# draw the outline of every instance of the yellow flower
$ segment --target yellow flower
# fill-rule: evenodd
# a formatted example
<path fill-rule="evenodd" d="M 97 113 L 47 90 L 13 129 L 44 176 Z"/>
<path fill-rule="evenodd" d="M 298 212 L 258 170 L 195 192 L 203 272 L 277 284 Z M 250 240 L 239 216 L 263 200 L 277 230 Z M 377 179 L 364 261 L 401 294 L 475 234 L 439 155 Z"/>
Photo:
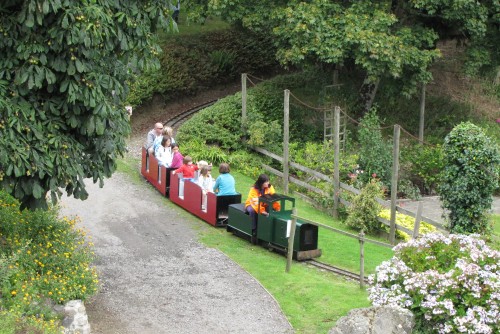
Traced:
<path fill-rule="evenodd" d="M 11 290 L 11 295 L 14 296 L 18 295 L 17 294 L 17 293 L 14 289 L 12 292 Z"/>

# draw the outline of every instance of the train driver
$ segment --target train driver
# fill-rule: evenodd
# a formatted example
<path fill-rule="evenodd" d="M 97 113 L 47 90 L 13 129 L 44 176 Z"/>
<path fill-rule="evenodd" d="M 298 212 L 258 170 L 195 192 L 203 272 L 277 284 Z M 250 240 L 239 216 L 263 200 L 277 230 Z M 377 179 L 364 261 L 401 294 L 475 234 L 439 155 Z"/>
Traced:
<path fill-rule="evenodd" d="M 247 200 L 245 202 L 245 211 L 250 215 L 252 222 L 252 241 L 254 244 L 256 240 L 257 220 L 258 213 L 266 216 L 270 215 L 266 204 L 262 202 L 259 208 L 259 197 L 266 195 L 271 195 L 275 194 L 275 189 L 270 183 L 269 177 L 265 174 L 261 174 L 255 183 L 251 188 L 249 192 Z M 280 202 L 273 202 L 273 210 L 280 211 Z"/>

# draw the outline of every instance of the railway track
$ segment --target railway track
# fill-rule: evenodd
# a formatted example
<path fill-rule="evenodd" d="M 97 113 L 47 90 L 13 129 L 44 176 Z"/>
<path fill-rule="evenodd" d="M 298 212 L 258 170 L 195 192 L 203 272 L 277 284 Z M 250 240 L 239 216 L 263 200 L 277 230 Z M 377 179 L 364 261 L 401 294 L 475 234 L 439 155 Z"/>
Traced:
<path fill-rule="evenodd" d="M 340 275 L 353 280 L 359 281 L 359 274 L 353 273 L 344 269 L 343 269 L 324 263 L 312 259 L 312 260 L 303 261 L 311 265 L 324 270 Z M 368 278 L 365 276 L 364 278 L 365 284 L 368 284 Z"/>
<path fill-rule="evenodd" d="M 195 113 L 201 110 L 214 104 L 218 100 L 212 100 L 196 106 L 190 109 L 184 111 L 165 122 L 164 125 L 169 126 L 173 128 L 177 128 L 190 117 Z"/>

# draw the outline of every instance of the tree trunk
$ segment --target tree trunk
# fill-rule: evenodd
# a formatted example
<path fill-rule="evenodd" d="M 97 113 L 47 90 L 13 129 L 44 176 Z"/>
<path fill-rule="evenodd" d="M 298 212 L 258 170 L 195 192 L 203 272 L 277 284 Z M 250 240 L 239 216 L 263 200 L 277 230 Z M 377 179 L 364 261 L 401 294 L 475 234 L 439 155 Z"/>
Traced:
<path fill-rule="evenodd" d="M 497 69 L 497 73 L 495 79 L 494 78 L 494 83 L 495 85 L 499 85 L 500 83 L 500 65 Z"/>
<path fill-rule="evenodd" d="M 369 80 L 366 77 L 360 90 L 360 104 L 362 107 L 362 113 L 361 117 L 363 117 L 371 108 L 376 95 L 380 80 L 381 79 L 378 79 L 374 82 L 367 81 Z"/>

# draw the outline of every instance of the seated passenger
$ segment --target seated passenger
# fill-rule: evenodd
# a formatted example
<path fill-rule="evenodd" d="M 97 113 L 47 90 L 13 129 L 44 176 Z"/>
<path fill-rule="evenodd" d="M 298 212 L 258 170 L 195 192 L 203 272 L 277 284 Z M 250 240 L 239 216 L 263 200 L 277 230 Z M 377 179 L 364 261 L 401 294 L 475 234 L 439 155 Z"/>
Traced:
<path fill-rule="evenodd" d="M 201 160 L 197 162 L 198 170 L 195 174 L 194 180 L 196 181 L 194 182 L 198 182 L 198 181 L 202 167 L 204 166 L 208 166 L 210 171 L 212 165 L 207 162 L 203 160 Z"/>
<path fill-rule="evenodd" d="M 167 126 L 164 127 L 163 128 L 162 135 L 158 136 L 154 141 L 153 146 L 153 151 L 156 154 L 157 149 L 162 145 L 161 143 L 164 136 L 169 136 L 172 144 L 176 143 L 173 137 L 172 138 L 173 130 L 171 127 Z"/>
<path fill-rule="evenodd" d="M 179 168 L 182 166 L 184 158 L 182 154 L 179 151 L 179 146 L 177 143 L 173 143 L 171 144 L 172 156 L 172 161 L 170 167 L 171 168 Z"/>
<path fill-rule="evenodd" d="M 211 167 L 207 165 L 203 165 L 201 168 L 197 183 L 202 189 L 202 210 L 206 210 L 207 198 L 207 192 L 212 192 L 213 190 L 213 179 L 210 173 L 210 171 Z"/>
<path fill-rule="evenodd" d="M 155 155 L 159 162 L 159 165 L 165 166 L 165 167 L 169 168 L 172 162 L 171 140 L 170 136 L 164 135 L 161 140 L 161 144 L 155 151 Z"/>
<path fill-rule="evenodd" d="M 219 171 L 220 175 L 217 178 L 213 187 L 213 191 L 219 196 L 228 195 L 236 195 L 237 193 L 235 189 L 235 182 L 234 178 L 230 173 L 230 166 L 226 163 L 221 163 L 219 167 Z"/>
<path fill-rule="evenodd" d="M 247 200 L 245 202 L 245 211 L 250 215 L 252 222 L 252 243 L 256 244 L 257 219 L 258 213 L 266 216 L 270 215 L 266 204 L 261 203 L 259 208 L 259 197 L 266 195 L 271 195 L 275 194 L 275 188 L 270 184 L 269 177 L 265 174 L 261 174 L 255 183 L 250 190 Z M 280 203 L 274 201 L 273 205 L 273 209 L 279 212 L 280 208 Z"/>
<path fill-rule="evenodd" d="M 154 145 L 155 141 L 157 138 L 161 138 L 162 135 L 163 125 L 162 123 L 156 123 L 154 128 L 148 132 L 147 136 L 147 140 L 145 146 L 145 147 L 148 151 L 149 155 L 154 153 Z"/>
<path fill-rule="evenodd" d="M 164 135 L 166 135 L 170 136 L 171 140 L 172 145 L 173 144 L 176 143 L 174 138 L 173 135 L 173 128 L 169 126 L 165 126 L 167 127 L 164 127 Z"/>
<path fill-rule="evenodd" d="M 198 166 L 192 163 L 192 158 L 189 156 L 185 156 L 183 160 L 183 165 L 174 171 L 173 174 L 178 173 L 182 173 L 184 179 L 188 179 L 186 178 L 192 179 L 196 173 L 194 172 L 198 170 Z"/>

